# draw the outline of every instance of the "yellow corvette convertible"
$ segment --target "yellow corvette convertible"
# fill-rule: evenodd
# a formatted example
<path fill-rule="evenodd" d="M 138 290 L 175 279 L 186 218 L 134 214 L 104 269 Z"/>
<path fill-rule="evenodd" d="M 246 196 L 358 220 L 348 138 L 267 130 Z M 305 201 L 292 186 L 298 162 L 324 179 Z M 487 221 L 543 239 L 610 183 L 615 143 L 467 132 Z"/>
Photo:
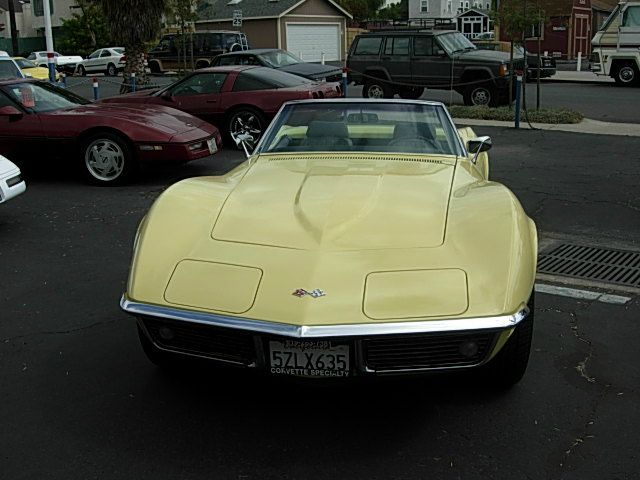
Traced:
<path fill-rule="evenodd" d="M 164 366 L 183 356 L 195 357 L 280 375 L 327 378 L 477 369 L 498 387 L 510 386 L 520 380 L 527 366 L 533 330 L 533 295 L 537 250 L 536 227 L 511 191 L 488 179 L 490 137 L 475 138 L 472 129 L 457 130 L 443 104 L 425 101 L 344 99 L 286 102 L 248 159 L 224 176 L 187 179 L 172 186 L 160 196 L 141 223 L 136 238 L 127 292 L 122 296 L 121 307 L 136 317 L 143 350 L 153 362 Z M 248 131 L 235 139 L 246 146 L 252 142 Z"/>

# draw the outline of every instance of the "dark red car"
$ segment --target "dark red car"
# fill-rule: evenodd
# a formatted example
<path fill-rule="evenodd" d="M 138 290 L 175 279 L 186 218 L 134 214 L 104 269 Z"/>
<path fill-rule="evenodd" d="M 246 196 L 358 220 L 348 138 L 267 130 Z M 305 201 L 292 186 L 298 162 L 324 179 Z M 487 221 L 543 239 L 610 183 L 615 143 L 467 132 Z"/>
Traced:
<path fill-rule="evenodd" d="M 131 104 L 127 105 L 89 103 L 81 97 L 45 82 L 31 80 L 15 79 L 0 82 L 0 153 L 10 158 L 33 163 L 43 161 L 77 159 L 90 181 L 100 184 L 115 184 L 126 180 L 141 162 L 183 162 L 208 157 L 219 150 L 221 143 L 220 134 L 214 126 L 184 112 L 165 106 Z"/>
<path fill-rule="evenodd" d="M 343 96 L 340 83 L 319 83 L 285 72 L 259 66 L 226 66 L 200 69 L 167 87 L 157 90 L 145 90 L 126 95 L 104 99 L 106 103 L 136 102 L 171 106 L 197 116 L 218 126 L 222 132 L 231 137 L 241 133 L 249 133 L 253 138 L 254 144 L 259 139 L 270 121 L 284 103 L 289 100 L 338 97 Z"/>

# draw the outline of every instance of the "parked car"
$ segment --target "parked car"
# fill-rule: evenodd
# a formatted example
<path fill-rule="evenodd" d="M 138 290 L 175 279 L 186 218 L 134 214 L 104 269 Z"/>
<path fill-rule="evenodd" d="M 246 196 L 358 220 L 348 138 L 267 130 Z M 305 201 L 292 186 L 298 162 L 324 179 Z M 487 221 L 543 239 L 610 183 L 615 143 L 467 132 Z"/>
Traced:
<path fill-rule="evenodd" d="M 22 72 L 19 67 L 13 59 L 7 56 L 0 56 L 0 79 L 24 78 L 25 76 Z"/>
<path fill-rule="evenodd" d="M 87 73 L 103 73 L 108 76 L 116 76 L 118 72 L 124 68 L 125 62 L 125 49 L 121 47 L 110 47 L 96 50 L 85 59 L 79 62 L 76 68 L 78 74 L 83 76 Z"/>
<path fill-rule="evenodd" d="M 167 34 L 163 36 L 158 44 L 149 51 L 148 64 L 151 72 L 156 73 L 167 71 L 177 70 L 186 66 L 190 69 L 193 61 L 193 66 L 197 69 L 209 67 L 216 56 L 223 53 L 241 50 L 247 50 L 249 46 L 245 34 L 237 31 L 215 30 L 211 31 L 200 31 L 184 35 L 178 34 Z"/>
<path fill-rule="evenodd" d="M 58 71 L 70 74 L 74 74 L 77 64 L 83 60 L 81 56 L 64 56 L 54 51 L 54 60 Z M 41 67 L 48 68 L 47 53 L 46 51 L 37 51 L 30 54 L 27 59 L 32 61 Z"/>
<path fill-rule="evenodd" d="M 363 96 L 367 98 L 391 98 L 397 93 L 403 98 L 420 98 L 425 88 L 454 90 L 463 95 L 465 105 L 486 105 L 495 106 L 509 103 L 509 92 L 510 58 L 506 53 L 480 50 L 461 33 L 441 30 L 427 31 L 393 30 L 364 33 L 356 36 L 349 50 L 347 62 L 350 80 L 363 86 Z M 523 59 L 515 59 L 514 71 L 523 68 Z"/>
<path fill-rule="evenodd" d="M 0 57 L 7 57 L 9 56 L 8 52 L 0 50 Z"/>
<path fill-rule="evenodd" d="M 87 179 L 96 184 L 109 185 L 123 182 L 131 178 L 140 163 L 172 162 L 177 163 L 208 157 L 216 152 L 220 145 L 220 135 L 215 127 L 186 113 L 166 106 L 126 104 L 119 105 L 93 104 L 69 91 L 52 85 L 48 82 L 20 79 L 0 81 L 0 153 L 14 159 L 28 162 L 41 161 L 44 155 L 47 161 L 72 162 L 81 167 Z"/>
<path fill-rule="evenodd" d="M 537 53 L 527 53 L 527 68 L 526 79 L 530 80 L 538 78 L 538 71 L 540 71 L 540 78 L 547 78 L 556 74 L 556 61 L 553 57 L 546 55 L 540 55 L 541 63 L 540 69 L 538 69 L 538 57 Z M 486 41 L 482 40 L 473 42 L 479 49 L 484 50 L 500 51 L 510 54 L 511 45 L 510 42 L 494 41 Z M 524 58 L 525 51 L 521 45 L 514 45 L 514 58 Z"/>
<path fill-rule="evenodd" d="M 21 175 L 20 169 L 5 157 L 0 154 L 0 203 L 3 203 L 23 193 L 26 189 L 26 184 Z"/>
<path fill-rule="evenodd" d="M 317 83 L 298 76 L 264 67 L 244 66 L 230 66 L 201 69 L 162 89 L 144 90 L 130 94 L 103 99 L 101 102 L 112 103 L 136 103 L 168 105 L 190 113 L 216 125 L 230 140 L 242 133 L 251 133 L 254 142 L 258 141 L 270 121 L 285 101 L 296 99 L 339 97 L 343 94 L 339 83 Z"/>
<path fill-rule="evenodd" d="M 334 66 L 306 62 L 287 51 L 279 49 L 253 49 L 249 50 L 234 52 L 220 55 L 214 59 L 212 66 L 249 65 L 255 65 L 267 67 L 298 75 L 316 81 L 321 81 L 338 82 L 342 80 L 342 69 Z"/>
<path fill-rule="evenodd" d="M 29 77 L 42 80 L 49 80 L 49 72 L 48 68 L 39 67 L 33 62 L 22 57 L 13 57 L 13 59 L 22 72 L 26 77 Z M 57 82 L 60 78 L 60 73 L 56 71 L 55 74 L 55 79 Z"/>
<path fill-rule="evenodd" d="M 488 178 L 490 137 L 477 137 L 469 127 L 458 131 L 441 103 L 401 100 L 337 100 L 290 101 L 283 106 L 250 158 L 225 175 L 185 180 L 164 191 L 142 221 L 137 233 L 127 290 L 120 306 L 136 318 L 142 347 L 151 361 L 166 367 L 182 356 L 267 372 L 273 375 L 324 378 L 472 370 L 500 388 L 518 383 L 526 370 L 532 339 L 537 248 L 536 228 L 511 191 Z"/>

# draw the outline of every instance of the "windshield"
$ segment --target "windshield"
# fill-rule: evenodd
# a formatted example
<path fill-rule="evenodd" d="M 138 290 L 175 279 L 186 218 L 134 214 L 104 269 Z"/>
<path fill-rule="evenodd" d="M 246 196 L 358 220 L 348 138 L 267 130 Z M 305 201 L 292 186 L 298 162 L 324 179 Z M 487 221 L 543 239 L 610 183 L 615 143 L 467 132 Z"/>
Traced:
<path fill-rule="evenodd" d="M 269 65 L 273 68 L 279 68 L 295 64 L 304 63 L 301 59 L 286 51 L 282 50 L 273 51 L 260 54 L 259 57 Z"/>
<path fill-rule="evenodd" d="M 36 68 L 38 66 L 37 65 L 29 60 L 23 59 L 15 59 L 16 64 L 22 69 Z"/>
<path fill-rule="evenodd" d="M 460 52 L 467 50 L 475 50 L 476 46 L 462 34 L 458 32 L 453 32 L 445 34 L 436 36 L 436 38 L 447 53 L 451 55 Z"/>
<path fill-rule="evenodd" d="M 0 59 L 0 78 L 23 78 L 23 76 L 19 70 L 13 62 L 14 61 Z"/>
<path fill-rule="evenodd" d="M 620 12 L 620 5 L 617 5 L 613 12 L 609 15 L 600 28 L 599 31 L 603 31 L 608 29 L 608 28 L 615 18 L 617 18 Z"/>
<path fill-rule="evenodd" d="M 335 151 L 362 152 L 387 152 L 425 154 L 462 155 L 456 132 L 443 106 L 423 103 L 400 103 L 344 102 L 319 101 L 286 105 L 274 120 L 272 126 L 259 147 L 259 153 Z"/>
<path fill-rule="evenodd" d="M 25 108 L 34 113 L 39 113 L 75 107 L 89 103 L 88 101 L 66 90 L 51 85 L 45 82 L 26 82 L 7 85 L 3 89 L 13 99 Z"/>

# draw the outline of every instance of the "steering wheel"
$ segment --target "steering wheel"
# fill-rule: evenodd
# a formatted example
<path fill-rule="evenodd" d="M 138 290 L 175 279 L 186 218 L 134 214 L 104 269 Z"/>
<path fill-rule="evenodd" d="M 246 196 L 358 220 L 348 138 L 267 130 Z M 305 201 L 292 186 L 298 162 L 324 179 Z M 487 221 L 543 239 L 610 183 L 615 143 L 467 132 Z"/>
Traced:
<path fill-rule="evenodd" d="M 419 136 L 414 137 L 403 137 L 394 139 L 390 142 L 389 142 L 388 146 L 392 147 L 405 145 L 409 144 L 413 144 L 417 148 L 432 148 L 437 150 L 438 147 L 434 140 Z"/>

